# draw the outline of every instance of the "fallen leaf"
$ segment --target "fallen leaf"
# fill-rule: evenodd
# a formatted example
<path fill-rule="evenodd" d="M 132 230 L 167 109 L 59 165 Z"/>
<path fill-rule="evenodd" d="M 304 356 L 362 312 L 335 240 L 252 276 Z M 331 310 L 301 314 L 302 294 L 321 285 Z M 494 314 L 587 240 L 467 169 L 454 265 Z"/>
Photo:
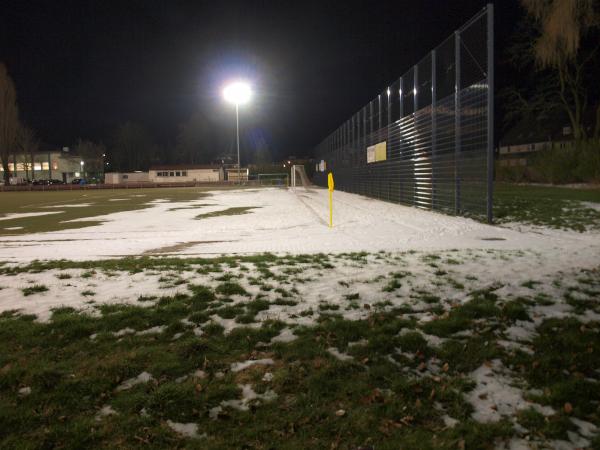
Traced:
<path fill-rule="evenodd" d="M 564 410 L 566 414 L 571 414 L 573 410 L 573 406 L 568 402 L 567 401 L 564 405 Z"/>

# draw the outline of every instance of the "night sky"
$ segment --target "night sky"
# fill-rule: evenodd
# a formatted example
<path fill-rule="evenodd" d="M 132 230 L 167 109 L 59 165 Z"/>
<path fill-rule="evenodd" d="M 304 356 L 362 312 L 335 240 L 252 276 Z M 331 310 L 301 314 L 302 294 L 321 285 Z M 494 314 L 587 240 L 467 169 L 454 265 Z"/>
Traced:
<path fill-rule="evenodd" d="M 144 0 L 102 1 L 68 0 L 38 2 L 25 0 L 9 1 L 0 14 L 0 61 L 4 61 L 16 84 L 22 120 L 35 129 L 43 141 L 56 146 L 71 145 L 79 138 L 108 142 L 116 127 L 128 121 L 144 124 L 162 146 L 174 145 L 179 123 L 186 121 L 193 112 L 200 111 L 212 128 L 218 130 L 222 139 L 215 143 L 226 153 L 233 146 L 233 108 L 221 99 L 221 89 L 226 80 L 242 76 L 254 83 L 255 99 L 240 113 L 245 139 L 264 139 L 276 157 L 309 155 L 317 143 L 483 7 L 486 0 L 452 1 L 447 0 L 302 2 Z M 496 30 L 499 48 L 504 44 L 520 11 L 515 0 L 496 1 Z"/>

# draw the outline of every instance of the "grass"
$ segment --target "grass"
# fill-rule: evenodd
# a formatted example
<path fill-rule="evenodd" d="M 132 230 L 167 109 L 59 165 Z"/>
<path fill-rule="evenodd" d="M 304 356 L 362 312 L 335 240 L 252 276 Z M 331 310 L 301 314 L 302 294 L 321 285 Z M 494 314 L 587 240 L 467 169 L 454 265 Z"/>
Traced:
<path fill-rule="evenodd" d="M 407 266 L 393 255 L 381 256 L 383 276 L 361 281 L 349 277 L 343 288 L 334 280 L 331 296 L 306 304 L 305 289 L 287 281 L 274 282 L 289 267 L 314 270 L 322 280 L 331 274 L 323 265 L 350 264 L 367 259 L 369 255 L 337 257 L 322 255 L 277 256 L 265 254 L 208 259 L 134 258 L 85 262 L 59 261 L 0 267 L 3 276 L 33 279 L 38 271 L 75 269 L 73 279 L 88 272 L 124 274 L 146 271 L 168 283 L 185 272 L 202 274 L 177 295 L 137 297 L 136 305 L 111 304 L 85 305 L 97 313 L 84 315 L 72 308 L 55 308 L 49 322 L 38 322 L 13 310 L 0 314 L 0 448 L 267 448 L 490 449 L 518 434 L 513 421 L 518 422 L 536 444 L 568 437 L 568 432 L 577 431 L 571 416 L 600 425 L 598 383 L 600 323 L 591 320 L 584 324 L 574 316 L 542 320 L 538 308 L 578 300 L 574 314 L 583 314 L 598 307 L 594 299 L 600 285 L 599 270 L 560 273 L 560 287 L 555 287 L 551 279 L 519 286 L 523 297 L 500 296 L 502 284 L 489 285 L 472 278 L 461 290 L 446 276 L 436 276 L 428 265 L 433 261 L 462 282 L 458 265 L 436 255 L 416 256 L 410 273 L 398 270 Z M 546 418 L 530 407 L 494 423 L 478 423 L 472 418 L 473 406 L 466 400 L 475 385 L 471 372 L 498 359 L 511 381 L 531 403 L 553 407 L 556 413 Z M 531 341 L 512 348 L 504 347 L 509 327 L 519 326 L 521 321 L 538 328 Z M 202 439 L 186 439 L 168 426 L 169 421 L 196 424 Z M 258 394 L 269 398 L 251 400 L 245 412 L 226 406 L 242 399 L 242 385 L 248 385 Z M 273 365 L 258 365 L 233 373 L 230 365 L 251 359 L 273 359 Z M 116 388 L 146 371 L 153 379 L 122 391 Z M 291 328 L 296 339 L 290 342 L 271 342 L 285 328 Z M 391 282 L 401 283 L 407 296 L 398 301 L 395 290 L 381 291 Z M 110 405 L 117 415 L 98 416 L 100 410 Z M 462 301 L 454 303 L 445 289 L 454 289 Z M 446 414 L 459 422 L 454 428 L 445 425 Z M 298 317 L 296 323 L 272 320 Z M 549 288 L 565 295 L 545 295 Z M 148 329 L 160 329 L 158 333 L 139 334 Z M 251 279 L 258 281 L 252 288 L 245 289 Z M 332 349 L 347 357 L 340 361 Z M 19 393 L 24 388 L 32 389 L 29 395 Z M 440 285 L 428 285 L 422 276 Z M 212 412 L 220 405 L 222 409 L 216 417 Z M 200 369 L 206 376 L 193 375 Z"/>
<path fill-rule="evenodd" d="M 0 217 L 13 213 L 48 212 L 59 211 L 59 213 L 29 217 L 3 220 L 0 229 L 0 235 L 23 235 L 29 233 L 55 231 L 70 229 L 82 228 L 102 223 L 96 217 L 119 212 L 145 209 L 152 206 L 151 202 L 157 200 L 165 200 L 173 202 L 182 202 L 193 201 L 206 197 L 207 191 L 215 188 L 154 188 L 146 189 L 84 190 L 39 192 L 0 192 Z M 57 207 L 65 204 L 69 205 L 80 204 L 87 206 L 75 207 Z M 4 230 L 8 227 L 23 227 L 17 230 Z M 126 200 L 110 201 L 117 198 Z"/>
<path fill-rule="evenodd" d="M 22 292 L 24 296 L 29 296 L 34 294 L 37 293 L 45 292 L 49 290 L 47 286 L 39 284 L 34 284 L 36 285 L 31 286 L 21 289 Z"/>
<path fill-rule="evenodd" d="M 258 208 L 259 207 L 231 207 L 223 210 L 200 214 L 195 217 L 195 219 L 204 219 L 223 216 L 229 216 L 238 215 L 249 214 L 251 210 Z"/>
<path fill-rule="evenodd" d="M 138 330 L 159 324 L 173 324 L 183 317 L 191 297 L 179 297 L 152 308 L 110 306 L 98 317 L 81 315 L 68 308 L 55 311 L 52 322 L 44 324 L 32 321 L 30 317 L 5 317 L 0 319 L 0 446 L 136 448 L 146 446 L 163 447 L 196 446 L 204 448 L 327 448 L 337 445 L 348 448 L 370 445 L 380 448 L 455 448 L 460 439 L 479 449 L 489 439 L 510 435 L 512 429 L 504 424 L 478 424 L 468 418 L 469 407 L 459 395 L 471 388 L 458 377 L 447 375 L 442 385 L 427 376 L 417 380 L 403 375 L 388 376 L 398 371 L 386 357 L 399 330 L 412 324 L 391 316 L 379 315 L 370 320 L 351 322 L 334 318 L 322 320 L 316 327 L 297 329 L 298 340 L 286 344 L 276 344 L 269 349 L 257 350 L 257 345 L 276 336 L 283 325 L 276 322 L 263 323 L 258 329 L 240 328 L 225 336 L 217 324 L 204 326 L 204 336 L 198 338 L 184 328 L 183 336 L 173 341 L 174 328 L 153 336 L 129 334 L 117 339 L 108 333 L 128 326 Z M 209 417 L 210 410 L 223 402 L 241 398 L 240 384 L 250 384 L 258 394 L 271 389 L 277 395 L 272 401 L 253 401 L 251 411 L 238 411 L 226 407 L 215 421 Z M 187 440 L 169 428 L 168 420 L 184 423 L 195 422 L 207 437 L 199 441 Z M 327 352 L 329 345 L 344 349 L 359 339 L 366 339 L 366 346 L 349 349 L 355 360 L 368 353 L 367 362 L 339 361 Z M 237 373 L 228 370 L 231 363 L 245 360 L 251 355 L 256 358 L 268 357 L 276 361 L 274 366 L 259 366 Z M 456 429 L 446 429 L 435 404 L 440 404 L 465 421 Z M 125 380 L 136 377 L 145 370 L 152 375 L 152 381 L 124 390 L 115 389 Z M 117 415 L 98 418 L 99 409 L 108 405 L 116 411 Z M 17 391 L 23 386 L 29 387 L 32 393 L 23 398 Z M 205 378 L 189 376 L 199 368 L 207 374 Z M 267 370 L 273 374 L 271 382 L 262 380 Z M 94 341 L 88 337 L 95 333 L 99 336 Z M 427 345 L 421 342 L 419 346 L 428 352 Z"/>
<path fill-rule="evenodd" d="M 600 204 L 600 188 L 581 189 L 561 187 L 496 183 L 494 189 L 494 219 L 496 223 L 517 222 L 560 229 L 576 230 L 581 232 L 587 229 L 600 229 L 600 211 L 593 209 L 580 202 L 587 202 Z"/>

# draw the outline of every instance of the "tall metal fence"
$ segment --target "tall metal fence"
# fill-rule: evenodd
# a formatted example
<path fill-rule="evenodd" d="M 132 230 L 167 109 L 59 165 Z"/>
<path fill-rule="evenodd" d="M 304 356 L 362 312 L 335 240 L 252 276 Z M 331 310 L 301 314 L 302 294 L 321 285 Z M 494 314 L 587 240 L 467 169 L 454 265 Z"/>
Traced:
<path fill-rule="evenodd" d="M 327 172 L 333 172 L 337 189 L 381 199 L 449 213 L 476 216 L 492 221 L 493 153 L 493 5 L 489 5 L 480 12 L 331 134 L 317 146 L 315 153 L 318 163 L 314 180 L 317 185 L 327 186 Z"/>

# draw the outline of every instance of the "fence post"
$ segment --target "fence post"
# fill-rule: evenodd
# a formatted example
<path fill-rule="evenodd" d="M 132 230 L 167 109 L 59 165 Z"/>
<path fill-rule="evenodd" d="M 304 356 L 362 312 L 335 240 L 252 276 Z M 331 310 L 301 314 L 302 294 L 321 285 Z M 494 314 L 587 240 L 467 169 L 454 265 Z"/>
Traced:
<path fill-rule="evenodd" d="M 418 65 L 415 65 L 413 69 L 413 101 L 414 105 L 413 112 L 413 128 L 416 134 L 417 124 L 418 97 L 418 80 L 419 76 L 418 69 Z M 415 152 L 413 147 L 412 155 L 413 155 L 412 167 L 413 173 L 413 205 L 416 205 L 419 192 L 418 191 L 418 175 L 415 170 Z"/>
<path fill-rule="evenodd" d="M 434 49 L 431 53 L 431 78 L 432 82 L 431 93 L 432 97 L 431 104 L 432 136 L 431 151 L 432 185 L 432 209 L 436 209 L 436 181 L 437 147 L 437 104 L 436 97 L 437 93 L 436 84 L 436 50 Z"/>
<path fill-rule="evenodd" d="M 487 219 L 488 223 L 492 223 L 493 219 L 493 189 L 494 167 L 494 11 L 493 4 L 487 4 L 487 75 L 488 81 L 487 104 L 487 201 L 486 207 L 487 211 Z"/>
<path fill-rule="evenodd" d="M 403 83 L 403 79 L 402 75 L 399 79 L 399 128 L 398 132 L 399 140 L 399 152 L 400 162 L 402 165 L 403 149 L 402 123 L 402 119 L 404 114 Z M 404 181 L 403 178 L 404 174 L 400 171 L 399 190 L 399 194 L 400 202 L 404 202 L 404 193 L 403 189 L 404 185 Z"/>
<path fill-rule="evenodd" d="M 455 189 L 455 213 L 459 214 L 461 210 L 461 192 L 460 167 L 461 137 L 461 107 L 460 96 L 461 84 L 460 73 L 461 69 L 460 52 L 460 33 L 457 29 L 455 32 L 455 148 L 454 167 Z"/>

